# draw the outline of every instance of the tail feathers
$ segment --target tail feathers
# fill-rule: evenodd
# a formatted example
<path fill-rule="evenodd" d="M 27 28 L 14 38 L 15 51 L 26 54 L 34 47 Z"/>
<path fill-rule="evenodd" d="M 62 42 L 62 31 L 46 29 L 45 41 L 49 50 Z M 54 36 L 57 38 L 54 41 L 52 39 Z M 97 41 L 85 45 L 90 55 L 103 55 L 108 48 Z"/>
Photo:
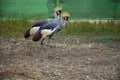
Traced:
<path fill-rule="evenodd" d="M 29 38 L 30 34 L 30 29 L 28 29 L 24 35 L 24 38 Z"/>
<path fill-rule="evenodd" d="M 41 31 L 37 31 L 33 37 L 32 41 L 33 39 L 33 41 L 37 41 L 41 39 L 42 37 Z"/>

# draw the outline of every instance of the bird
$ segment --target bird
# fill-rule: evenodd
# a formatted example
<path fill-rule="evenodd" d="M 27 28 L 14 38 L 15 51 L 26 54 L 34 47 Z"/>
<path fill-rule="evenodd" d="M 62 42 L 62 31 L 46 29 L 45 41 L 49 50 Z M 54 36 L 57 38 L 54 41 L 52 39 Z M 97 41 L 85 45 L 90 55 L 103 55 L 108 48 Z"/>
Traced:
<path fill-rule="evenodd" d="M 48 24 L 52 22 L 58 22 L 59 21 L 59 17 L 62 11 L 62 7 L 58 6 L 57 5 L 54 9 L 54 16 L 55 18 L 54 19 L 50 18 L 42 20 L 34 24 L 25 32 L 24 37 L 25 38 L 29 38 L 30 35 L 34 35 L 39 29 L 40 27 L 46 25 L 44 24 Z"/>
<path fill-rule="evenodd" d="M 68 19 L 70 15 L 68 12 L 62 12 L 61 16 L 61 20 L 59 24 L 59 22 L 55 22 L 49 23 L 39 28 L 39 30 L 34 34 L 36 35 L 34 35 L 32 40 L 36 42 L 40 40 L 41 38 L 41 43 L 39 44 L 43 45 L 44 40 L 47 36 L 48 37 L 49 41 L 50 42 L 51 37 L 56 33 L 60 31 L 65 27 L 66 23 L 67 21 L 68 23 Z"/>

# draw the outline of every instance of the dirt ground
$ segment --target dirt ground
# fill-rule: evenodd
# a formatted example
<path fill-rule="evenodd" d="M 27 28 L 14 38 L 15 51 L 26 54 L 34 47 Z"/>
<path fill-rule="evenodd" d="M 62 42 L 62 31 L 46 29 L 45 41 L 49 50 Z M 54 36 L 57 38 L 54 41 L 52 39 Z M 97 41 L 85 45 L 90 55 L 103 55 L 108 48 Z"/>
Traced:
<path fill-rule="evenodd" d="M 30 39 L 26 40 L 22 38 L 15 38 L 5 39 L 1 38 L 0 41 L 0 80 L 120 80 L 120 44 L 103 44 L 89 43 L 85 43 L 81 42 L 77 39 L 63 39 L 61 38 L 53 39 L 51 43 L 48 45 L 41 46 L 38 42 L 32 42 Z"/>

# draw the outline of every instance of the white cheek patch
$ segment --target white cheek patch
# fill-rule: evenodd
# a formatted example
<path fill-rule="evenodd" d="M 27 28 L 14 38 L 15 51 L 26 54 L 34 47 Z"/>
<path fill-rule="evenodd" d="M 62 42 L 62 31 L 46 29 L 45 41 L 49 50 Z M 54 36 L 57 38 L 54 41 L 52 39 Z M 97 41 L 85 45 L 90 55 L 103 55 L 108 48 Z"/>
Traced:
<path fill-rule="evenodd" d="M 59 14 L 59 10 L 57 13 Z"/>

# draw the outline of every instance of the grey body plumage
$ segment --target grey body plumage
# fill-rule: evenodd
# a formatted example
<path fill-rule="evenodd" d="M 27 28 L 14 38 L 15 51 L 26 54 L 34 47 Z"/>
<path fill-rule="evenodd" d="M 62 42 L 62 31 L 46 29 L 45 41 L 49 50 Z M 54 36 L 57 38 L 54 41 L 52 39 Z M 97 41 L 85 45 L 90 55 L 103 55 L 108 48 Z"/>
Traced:
<path fill-rule="evenodd" d="M 42 39 L 41 43 L 42 45 L 44 40 L 47 36 L 48 37 L 50 42 L 51 37 L 57 32 L 61 30 L 65 27 L 65 23 L 67 22 L 68 18 L 68 16 L 63 16 L 62 15 L 61 20 L 60 22 L 56 21 L 58 22 L 53 22 L 43 25 L 45 26 L 40 27 L 38 31 L 37 31 L 33 37 L 33 41 L 39 41 L 37 40 Z"/>
<path fill-rule="evenodd" d="M 47 24 L 54 22 L 58 22 L 59 20 L 59 16 L 61 13 L 61 9 L 60 11 L 57 7 L 57 11 L 56 9 L 54 13 L 55 18 L 53 19 L 50 18 L 42 20 L 38 22 L 33 25 L 25 32 L 24 37 L 25 38 L 29 38 L 29 36 L 33 34 L 33 35 L 38 31 L 40 27 L 45 26 Z"/>

